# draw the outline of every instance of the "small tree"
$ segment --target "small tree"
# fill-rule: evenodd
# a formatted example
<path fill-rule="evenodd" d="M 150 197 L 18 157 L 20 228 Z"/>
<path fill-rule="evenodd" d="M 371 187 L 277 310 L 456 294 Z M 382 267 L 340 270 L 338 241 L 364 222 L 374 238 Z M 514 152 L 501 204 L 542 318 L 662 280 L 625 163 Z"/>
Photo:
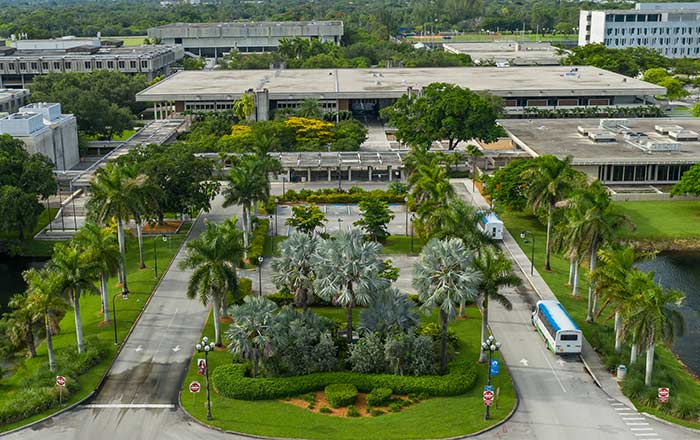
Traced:
<path fill-rule="evenodd" d="M 362 218 L 352 224 L 360 227 L 374 241 L 381 242 L 385 241 L 390 234 L 387 227 L 389 222 L 394 218 L 394 215 L 388 206 L 387 202 L 374 197 L 359 202 L 359 207 L 362 212 Z"/>
<path fill-rule="evenodd" d="M 327 219 L 326 215 L 320 210 L 318 206 L 310 204 L 312 205 L 297 205 L 292 207 L 292 217 L 288 218 L 285 223 L 286 224 L 293 227 L 299 232 L 312 235 L 316 228 L 323 226 Z"/>
<path fill-rule="evenodd" d="M 67 305 L 60 296 L 62 288 L 62 281 L 59 274 L 46 268 L 39 271 L 32 269 L 24 272 L 23 276 L 27 284 L 27 304 L 34 316 L 37 320 L 41 319 L 44 324 L 46 335 L 46 341 L 50 371 L 54 372 L 56 368 L 52 337 L 55 331 L 57 331 L 59 323 L 59 317 Z"/>
<path fill-rule="evenodd" d="M 253 377 L 257 376 L 262 359 L 272 354 L 272 349 L 269 331 L 273 323 L 273 313 L 277 307 L 275 303 L 264 297 L 254 296 L 246 296 L 242 305 L 235 305 L 230 307 L 229 312 L 234 321 L 227 331 L 226 336 L 231 342 L 228 347 L 231 352 L 252 363 L 253 369 Z"/>
<path fill-rule="evenodd" d="M 360 322 L 362 327 L 377 333 L 383 336 L 392 332 L 398 332 L 405 333 L 417 327 L 420 322 L 415 302 L 404 293 L 393 287 L 389 287 L 377 293 L 372 300 L 367 308 L 363 309 L 360 313 Z"/>
<path fill-rule="evenodd" d="M 313 303 L 313 279 L 314 275 L 312 263 L 312 257 L 316 251 L 319 240 L 315 237 L 307 234 L 293 233 L 284 241 L 280 245 L 280 257 L 274 258 L 272 262 L 273 273 L 273 281 L 278 288 L 287 288 L 294 296 L 294 302 L 296 306 L 306 309 Z"/>

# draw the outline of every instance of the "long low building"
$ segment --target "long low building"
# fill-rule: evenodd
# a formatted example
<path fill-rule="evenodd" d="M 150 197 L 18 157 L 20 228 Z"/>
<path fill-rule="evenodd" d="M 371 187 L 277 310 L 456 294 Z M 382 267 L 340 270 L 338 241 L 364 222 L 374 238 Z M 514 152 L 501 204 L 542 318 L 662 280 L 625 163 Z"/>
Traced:
<path fill-rule="evenodd" d="M 469 55 L 474 63 L 480 65 L 508 65 L 515 66 L 560 65 L 562 56 L 557 48 L 546 42 L 493 41 L 491 42 L 460 42 L 443 44 L 443 50 L 451 53 Z"/>
<path fill-rule="evenodd" d="M 4 89 L 0 87 L 0 113 L 14 113 L 25 104 L 30 94 L 28 89 Z"/>
<path fill-rule="evenodd" d="M 498 121 L 516 145 L 534 157 L 542 155 L 553 155 L 559 158 L 572 156 L 572 165 L 577 169 L 607 184 L 627 185 L 632 184 L 674 184 L 693 165 L 700 162 L 700 120 L 693 118 L 639 118 L 633 119 L 556 119 L 504 120 Z"/>
<path fill-rule="evenodd" d="M 249 91 L 256 94 L 256 117 L 260 120 L 269 119 L 273 110 L 294 108 L 307 98 L 317 99 L 326 111 L 377 112 L 405 94 L 418 93 L 427 85 L 437 82 L 446 82 L 477 91 L 489 92 L 504 99 L 506 115 L 524 114 L 527 108 L 554 109 L 566 109 L 583 107 L 638 106 L 650 103 L 651 96 L 664 94 L 666 88 L 594 67 L 548 66 L 544 67 L 513 67 L 507 68 L 487 67 L 340 69 L 233 70 L 221 71 L 181 71 L 138 93 L 136 101 L 153 103 L 157 113 L 162 116 L 170 113 L 218 111 L 231 109 L 234 102 Z"/>

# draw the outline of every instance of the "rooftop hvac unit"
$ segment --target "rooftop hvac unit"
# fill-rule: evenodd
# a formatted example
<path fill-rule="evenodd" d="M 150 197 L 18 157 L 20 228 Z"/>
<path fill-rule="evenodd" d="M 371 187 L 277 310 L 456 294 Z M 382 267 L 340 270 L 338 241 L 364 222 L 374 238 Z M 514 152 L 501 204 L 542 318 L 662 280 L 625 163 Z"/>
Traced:
<path fill-rule="evenodd" d="M 597 129 L 591 129 L 588 133 L 588 137 L 595 142 L 614 142 L 617 140 L 615 134 L 607 130 Z"/>
<path fill-rule="evenodd" d="M 646 151 L 651 153 L 658 152 L 675 152 L 680 151 L 680 144 L 674 142 L 652 141 L 648 141 L 645 143 L 641 144 L 642 148 Z"/>
<path fill-rule="evenodd" d="M 663 135 L 667 135 L 671 130 L 677 131 L 683 129 L 683 127 L 678 125 L 672 124 L 659 124 L 654 126 L 655 131 Z"/>
<path fill-rule="evenodd" d="M 578 126 L 577 129 L 578 133 L 584 136 L 587 136 L 589 132 L 592 128 L 588 127 Z"/>
<path fill-rule="evenodd" d="M 698 133 L 693 131 L 684 129 L 678 130 L 668 130 L 668 136 L 672 139 L 676 141 L 698 141 Z"/>
<path fill-rule="evenodd" d="M 627 125 L 628 121 L 629 120 L 620 118 L 618 119 L 601 119 L 599 123 L 599 127 L 602 129 L 616 129 L 620 126 L 622 125 L 623 126 Z"/>
<path fill-rule="evenodd" d="M 626 132 L 624 135 L 624 139 L 628 141 L 631 141 L 640 142 L 644 140 L 648 139 L 648 135 L 645 133 L 641 132 L 637 132 L 629 131 L 631 132 Z"/>

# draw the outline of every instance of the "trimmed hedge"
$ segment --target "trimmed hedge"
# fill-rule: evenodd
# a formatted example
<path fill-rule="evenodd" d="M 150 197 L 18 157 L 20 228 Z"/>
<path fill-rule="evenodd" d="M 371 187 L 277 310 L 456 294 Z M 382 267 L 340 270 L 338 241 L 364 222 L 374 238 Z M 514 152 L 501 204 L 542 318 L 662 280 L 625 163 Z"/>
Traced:
<path fill-rule="evenodd" d="M 372 406 L 381 406 L 387 402 L 390 398 L 393 392 L 392 389 L 388 388 L 380 387 L 372 390 L 367 396 L 367 405 Z"/>
<path fill-rule="evenodd" d="M 325 397 L 333 408 L 343 407 L 354 404 L 358 394 L 358 390 L 356 386 L 351 384 L 331 384 L 325 387 Z"/>
<path fill-rule="evenodd" d="M 250 263 L 257 266 L 258 264 L 258 258 L 264 254 L 265 242 L 268 234 L 269 226 L 269 219 L 259 218 L 257 220 L 257 225 L 254 229 L 249 245 L 248 258 Z"/>
<path fill-rule="evenodd" d="M 473 365 L 453 365 L 448 374 L 441 376 L 402 376 L 390 374 L 367 374 L 351 372 L 320 372 L 301 376 L 270 378 L 256 378 L 246 377 L 246 364 L 231 364 L 217 367 L 213 372 L 211 377 L 214 388 L 220 394 L 228 398 L 244 400 L 269 400 L 295 396 L 309 392 L 323 389 L 325 386 L 336 383 L 345 383 L 354 385 L 362 392 L 369 392 L 376 388 L 391 388 L 395 394 L 423 394 L 429 396 L 452 396 L 464 394 L 474 386 L 478 375 Z"/>
<path fill-rule="evenodd" d="M 388 191 L 379 189 L 368 191 L 358 187 L 351 187 L 348 191 L 331 188 L 327 188 L 316 190 L 312 190 L 304 189 L 298 192 L 293 190 L 288 190 L 284 196 L 277 197 L 278 202 L 282 203 L 287 202 L 299 202 L 303 201 L 311 203 L 355 203 L 372 198 L 381 200 L 390 203 L 404 203 L 404 198 L 408 195 L 404 192 Z"/>

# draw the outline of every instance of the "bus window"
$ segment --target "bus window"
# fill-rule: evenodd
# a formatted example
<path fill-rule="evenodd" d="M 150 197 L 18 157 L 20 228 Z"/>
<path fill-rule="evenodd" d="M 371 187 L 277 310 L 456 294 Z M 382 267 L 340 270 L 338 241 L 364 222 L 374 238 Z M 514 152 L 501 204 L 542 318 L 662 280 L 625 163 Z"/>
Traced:
<path fill-rule="evenodd" d="M 560 340 L 563 341 L 574 341 L 578 340 L 578 335 L 574 334 L 560 334 Z"/>

